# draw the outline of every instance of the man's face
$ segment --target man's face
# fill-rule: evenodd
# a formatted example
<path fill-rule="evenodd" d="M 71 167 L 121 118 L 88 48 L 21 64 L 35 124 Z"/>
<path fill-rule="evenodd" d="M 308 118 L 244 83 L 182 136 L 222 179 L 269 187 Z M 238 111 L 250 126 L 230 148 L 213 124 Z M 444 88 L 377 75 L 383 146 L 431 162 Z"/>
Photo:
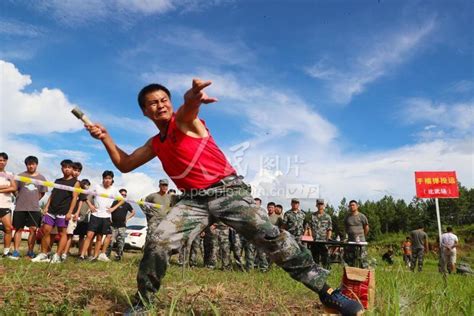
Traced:
<path fill-rule="evenodd" d="M 259 207 L 261 206 L 261 201 L 259 200 L 254 200 L 256 205 Z"/>
<path fill-rule="evenodd" d="M 113 183 L 113 178 L 111 176 L 107 176 L 103 178 L 103 182 L 102 183 L 105 188 L 106 188 L 110 187 Z"/>
<path fill-rule="evenodd" d="M 65 166 L 61 166 L 61 169 L 64 177 L 67 177 L 72 176 L 73 172 L 73 170 L 72 166 L 68 165 L 63 165 Z"/>
<path fill-rule="evenodd" d="M 299 209 L 299 204 L 300 206 L 299 202 L 291 202 L 291 206 L 293 210 L 295 210 Z"/>
<path fill-rule="evenodd" d="M 165 122 L 170 120 L 172 116 L 173 112 L 173 107 L 171 102 L 168 96 L 165 92 L 161 90 L 157 90 L 149 93 L 144 96 L 144 105 L 143 111 L 144 115 L 149 118 L 155 122 Z"/>
<path fill-rule="evenodd" d="M 127 192 L 125 191 L 120 191 L 120 193 L 124 199 L 125 198 L 127 197 Z"/>
<path fill-rule="evenodd" d="M 318 211 L 323 212 L 325 209 L 325 204 L 323 203 L 319 203 L 315 206 L 317 206 Z"/>
<path fill-rule="evenodd" d="M 275 210 L 275 206 L 273 205 L 269 205 L 268 204 L 267 209 L 269 215 L 274 213 Z"/>
<path fill-rule="evenodd" d="M 4 169 L 6 167 L 7 163 L 8 160 L 7 160 L 2 157 L 0 157 L 0 169 Z"/>
<path fill-rule="evenodd" d="M 73 177 L 78 178 L 80 176 L 81 172 L 79 169 L 73 168 L 73 172 L 72 173 Z"/>
<path fill-rule="evenodd" d="M 354 202 L 353 202 L 351 203 L 350 203 L 349 207 L 351 211 L 352 212 L 356 212 L 358 209 L 358 204 Z"/>
<path fill-rule="evenodd" d="M 37 164 L 33 162 L 31 163 L 26 164 L 26 168 L 28 173 L 33 174 L 35 173 L 37 169 Z"/>
<path fill-rule="evenodd" d="M 160 193 L 163 194 L 167 193 L 168 189 L 168 185 L 166 184 L 161 184 L 159 185 L 160 191 Z"/>
<path fill-rule="evenodd" d="M 275 214 L 280 215 L 282 212 L 282 208 L 278 207 L 275 207 Z"/>

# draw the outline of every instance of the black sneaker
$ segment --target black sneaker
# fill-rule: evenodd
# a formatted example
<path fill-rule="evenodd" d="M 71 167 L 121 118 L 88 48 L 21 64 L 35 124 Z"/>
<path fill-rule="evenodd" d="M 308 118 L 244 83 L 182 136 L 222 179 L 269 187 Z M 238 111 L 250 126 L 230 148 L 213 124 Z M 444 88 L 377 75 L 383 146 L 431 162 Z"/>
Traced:
<path fill-rule="evenodd" d="M 341 293 L 339 289 L 334 290 L 334 289 L 327 287 L 318 294 L 323 305 L 336 310 L 344 316 L 349 316 L 362 315 L 364 309 L 362 305 L 358 302 L 349 298 Z"/>

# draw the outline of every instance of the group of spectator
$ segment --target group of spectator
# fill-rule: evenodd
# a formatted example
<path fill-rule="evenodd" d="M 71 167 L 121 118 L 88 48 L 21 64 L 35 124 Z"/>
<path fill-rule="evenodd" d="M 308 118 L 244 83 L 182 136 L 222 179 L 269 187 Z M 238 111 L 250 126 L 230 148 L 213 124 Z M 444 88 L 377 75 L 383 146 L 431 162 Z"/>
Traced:
<path fill-rule="evenodd" d="M 216 268 L 219 260 L 221 269 L 232 269 L 232 256 L 235 261 L 235 265 L 238 269 L 248 271 L 255 268 L 261 271 L 267 271 L 271 263 L 264 252 L 255 249 L 254 245 L 220 221 L 211 225 L 199 236 L 183 245 L 178 262 L 184 265 L 188 258 L 190 267 L 197 266 L 197 255 L 200 250 L 203 255 L 204 266 L 211 269 Z M 316 263 L 329 268 L 329 256 L 328 245 L 332 239 L 332 220 L 330 215 L 325 212 L 326 204 L 323 199 L 316 199 L 316 212 L 304 212 L 300 207 L 300 201 L 296 198 L 291 199 L 291 208 L 284 213 L 282 205 L 272 202 L 268 202 L 265 210 L 261 205 L 263 201 L 259 198 L 254 198 L 255 204 L 259 207 L 262 216 L 268 216 L 272 224 L 293 235 L 301 247 L 308 247 Z M 367 252 L 365 240 L 369 230 L 368 221 L 364 214 L 358 212 L 358 202 L 354 200 L 349 203 L 350 213 L 344 220 L 347 234 L 347 241 L 353 245 L 346 246 L 343 255 L 343 260 L 349 265 L 355 266 L 358 259 L 361 267 L 368 267 Z"/>
<path fill-rule="evenodd" d="M 94 195 L 79 194 L 71 191 L 54 188 L 51 193 L 43 209 L 40 208 L 40 201 L 47 191 L 47 187 L 29 182 L 15 181 L 12 173 L 6 172 L 5 168 L 8 161 L 8 155 L 2 151 L 0 155 L 0 191 L 0 218 L 3 224 L 4 236 L 3 257 L 17 261 L 21 256 L 20 249 L 21 237 L 24 227 L 28 227 L 28 248 L 26 255 L 33 262 L 44 262 L 59 263 L 65 260 L 70 250 L 74 235 L 79 236 L 79 259 L 85 260 L 88 255 L 90 260 L 110 261 L 109 257 L 112 249 L 111 240 L 115 241 L 116 260 L 121 260 L 123 253 L 126 222 L 135 215 L 135 211 L 129 203 L 122 200 L 118 201 L 103 197 L 105 195 L 117 196 L 121 194 L 126 199 L 127 189 L 118 190 L 113 186 L 114 172 L 107 170 L 102 173 L 102 183 L 93 186 Z M 87 179 L 78 180 L 83 168 L 81 163 L 66 159 L 61 162 L 62 177 L 55 180 L 55 184 L 84 189 L 89 189 L 92 183 Z M 25 160 L 26 171 L 18 175 L 41 181 L 47 180 L 37 171 L 38 163 L 38 157 L 28 156 Z M 37 235 L 41 235 L 40 253 L 36 255 L 34 251 Z M 60 237 L 55 251 L 52 250 L 56 236 Z M 13 243 L 12 247 L 12 234 L 14 230 Z M 95 248 L 91 247 L 95 242 Z"/>

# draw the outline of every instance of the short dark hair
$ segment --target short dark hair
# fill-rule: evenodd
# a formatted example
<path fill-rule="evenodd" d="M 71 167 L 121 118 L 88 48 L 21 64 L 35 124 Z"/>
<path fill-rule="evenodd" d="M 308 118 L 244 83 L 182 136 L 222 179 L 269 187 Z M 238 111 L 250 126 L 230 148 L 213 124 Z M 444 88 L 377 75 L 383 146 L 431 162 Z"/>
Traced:
<path fill-rule="evenodd" d="M 354 203 L 358 205 L 358 202 L 356 200 L 352 200 L 349 202 L 349 206 L 351 203 Z"/>
<path fill-rule="evenodd" d="M 24 161 L 25 165 L 27 165 L 33 163 L 38 164 L 38 158 L 34 156 L 29 156 L 27 157 L 26 157 Z"/>
<path fill-rule="evenodd" d="M 452 227 L 447 227 L 447 232 L 452 232 L 453 231 Z"/>
<path fill-rule="evenodd" d="M 274 206 L 281 209 L 283 209 L 283 206 L 281 204 L 277 204 L 277 205 Z"/>
<path fill-rule="evenodd" d="M 69 159 L 66 159 L 62 160 L 60 164 L 62 168 L 63 167 L 70 166 L 72 167 L 73 165 L 73 161 Z"/>
<path fill-rule="evenodd" d="M 8 155 L 4 152 L 0 152 L 0 157 L 6 160 L 8 160 Z"/>
<path fill-rule="evenodd" d="M 114 174 L 113 171 L 107 170 L 105 170 L 102 174 L 102 178 L 104 178 L 108 176 L 111 176 L 109 177 L 114 178 Z"/>
<path fill-rule="evenodd" d="M 254 201 L 259 201 L 261 204 L 262 200 L 261 199 L 257 197 L 258 198 L 254 198 Z"/>
<path fill-rule="evenodd" d="M 169 189 L 167 193 L 176 193 L 176 190 L 172 189 Z"/>
<path fill-rule="evenodd" d="M 267 208 L 269 206 L 275 206 L 277 205 L 273 202 L 268 202 L 267 204 Z"/>
<path fill-rule="evenodd" d="M 78 169 L 76 170 L 82 171 L 83 167 L 81 163 L 79 162 L 73 162 L 73 166 L 72 164 L 73 169 Z"/>
<path fill-rule="evenodd" d="M 88 179 L 84 179 L 80 181 L 80 184 L 81 188 L 84 188 L 86 185 L 89 186 L 91 185 L 90 181 Z"/>
<path fill-rule="evenodd" d="M 139 106 L 142 110 L 145 108 L 144 97 L 148 94 L 155 91 L 159 91 L 160 90 L 165 92 L 171 100 L 171 95 L 169 90 L 164 86 L 160 84 L 153 83 L 146 86 L 141 89 L 137 97 Z"/>
<path fill-rule="evenodd" d="M 125 188 L 121 188 L 119 191 L 119 193 L 126 192 L 124 193 L 128 193 L 128 192 Z"/>

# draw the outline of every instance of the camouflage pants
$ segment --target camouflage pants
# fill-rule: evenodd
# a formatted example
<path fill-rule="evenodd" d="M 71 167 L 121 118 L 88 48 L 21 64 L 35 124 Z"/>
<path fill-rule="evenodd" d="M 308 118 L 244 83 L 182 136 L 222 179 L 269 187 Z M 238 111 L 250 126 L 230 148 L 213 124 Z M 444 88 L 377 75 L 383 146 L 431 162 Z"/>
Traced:
<path fill-rule="evenodd" d="M 112 233 L 112 237 L 111 242 L 108 247 L 106 251 L 106 256 L 110 256 L 112 249 L 115 250 L 116 254 L 119 256 L 123 256 L 123 250 L 125 245 L 126 231 L 127 227 L 121 227 L 117 228 L 115 227 L 111 227 Z"/>
<path fill-rule="evenodd" d="M 413 249 L 412 252 L 411 267 L 410 267 L 412 272 L 413 270 L 414 272 L 416 264 L 418 261 L 418 271 L 421 272 L 423 267 L 423 263 L 424 249 Z"/>
<path fill-rule="evenodd" d="M 228 226 L 224 228 L 217 228 L 217 243 L 214 244 L 213 255 L 213 259 L 218 257 L 221 263 L 221 269 L 226 270 L 231 269 L 230 252 L 229 230 Z"/>
<path fill-rule="evenodd" d="M 290 274 L 292 278 L 301 282 L 306 286 L 316 292 L 322 289 L 330 272 L 321 268 L 315 264 L 308 249 L 300 247 L 293 237 L 287 232 L 282 232 L 275 226 L 270 223 L 268 216 L 257 207 L 250 193 L 250 188 L 239 177 L 227 184 L 225 188 L 216 188 L 205 190 L 195 196 L 184 195 L 182 199 L 177 203 L 160 223 L 154 220 L 153 214 L 147 214 L 148 222 L 148 233 L 143 257 L 140 263 L 137 277 L 139 296 L 146 301 L 152 299 L 161 286 L 167 267 L 168 256 L 180 248 L 183 240 L 192 240 L 211 222 L 220 221 L 233 228 L 258 248 L 263 249 L 272 260 Z"/>
<path fill-rule="evenodd" d="M 353 267 L 357 266 L 358 257 L 359 259 L 361 268 L 366 269 L 369 267 L 368 262 L 368 258 L 367 247 L 365 246 L 346 246 L 344 249 L 344 254 L 343 258 L 346 264 Z"/>
<path fill-rule="evenodd" d="M 212 229 L 209 225 L 205 230 L 205 234 L 203 243 L 204 245 L 204 254 L 203 258 L 205 267 L 213 269 L 216 267 L 216 262 L 217 260 L 215 256 L 214 250 L 217 246 L 217 233 L 215 229 Z"/>
<path fill-rule="evenodd" d="M 256 256 L 255 258 L 256 268 L 257 266 L 259 270 L 264 272 L 268 270 L 269 266 L 269 265 L 266 254 L 265 253 L 262 249 L 257 249 L 256 252 Z"/>
<path fill-rule="evenodd" d="M 240 237 L 238 233 L 236 233 L 234 229 L 230 228 L 229 233 L 230 249 L 238 266 L 242 271 L 243 267 L 241 257 L 241 252 L 242 250 Z"/>
<path fill-rule="evenodd" d="M 188 261 L 190 266 L 193 267 L 197 266 L 197 255 L 200 250 L 201 252 L 201 239 L 199 235 L 192 241 L 191 245 L 185 244 L 183 244 L 179 251 L 178 264 L 182 265 L 187 263 L 185 262 Z"/>
<path fill-rule="evenodd" d="M 248 271 L 252 270 L 254 268 L 255 256 L 255 246 L 244 238 L 241 234 L 240 237 L 243 253 L 244 251 L 245 266 L 245 270 Z"/>
<path fill-rule="evenodd" d="M 202 238 L 198 235 L 193 241 L 191 245 L 189 260 L 189 263 L 191 267 L 193 267 L 197 266 L 197 258 L 198 252 L 201 252 L 202 254 Z"/>

